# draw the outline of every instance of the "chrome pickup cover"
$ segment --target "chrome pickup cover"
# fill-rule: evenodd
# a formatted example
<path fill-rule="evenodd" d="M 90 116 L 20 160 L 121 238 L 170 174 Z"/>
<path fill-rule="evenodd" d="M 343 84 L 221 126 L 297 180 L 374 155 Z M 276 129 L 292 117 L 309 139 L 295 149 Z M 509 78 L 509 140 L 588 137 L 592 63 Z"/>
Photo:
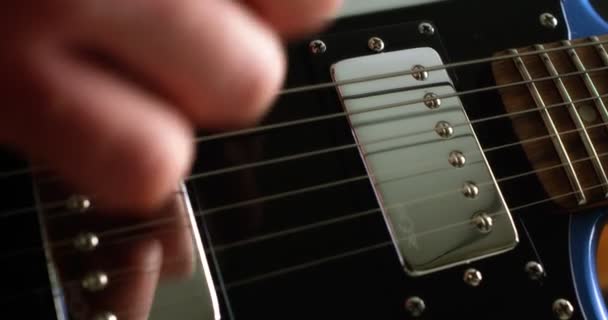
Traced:
<path fill-rule="evenodd" d="M 452 81 L 445 70 L 427 72 L 417 79 L 412 75 L 407 75 L 339 86 L 338 91 L 349 117 L 353 132 L 399 256 L 406 271 L 412 275 L 422 275 L 508 251 L 518 244 L 517 231 L 460 100 L 455 94 Z M 342 81 L 385 74 L 418 66 L 433 66 L 443 64 L 439 54 L 431 48 L 418 48 L 355 58 L 341 61 L 332 66 L 331 72 L 335 81 Z M 432 94 L 447 98 L 437 101 L 430 99 L 424 103 L 423 98 Z M 436 129 L 439 126 L 444 129 L 443 138 Z M 419 103 L 397 105 L 413 101 Z M 378 108 L 393 104 L 398 106 Z"/>

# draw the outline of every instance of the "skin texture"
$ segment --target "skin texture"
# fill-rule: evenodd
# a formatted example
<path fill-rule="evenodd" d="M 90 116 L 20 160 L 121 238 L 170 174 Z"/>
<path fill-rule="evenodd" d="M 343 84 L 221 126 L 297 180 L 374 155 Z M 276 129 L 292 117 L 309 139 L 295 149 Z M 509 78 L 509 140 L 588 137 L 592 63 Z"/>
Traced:
<path fill-rule="evenodd" d="M 175 194 L 179 181 L 188 174 L 193 158 L 195 128 L 230 129 L 252 125 L 264 115 L 282 84 L 286 63 L 281 42 L 320 28 L 329 21 L 341 3 L 336 0 L 7 0 L 0 12 L 0 98 L 0 143 L 16 150 L 38 164 L 61 176 L 71 188 L 94 197 L 96 210 L 82 216 L 82 223 L 71 219 L 45 226 L 58 241 L 77 233 L 85 226 L 92 232 L 171 217 L 170 223 L 112 244 L 104 237 L 100 248 L 75 260 L 73 252 L 53 252 L 66 289 L 68 306 L 86 320 L 98 312 L 108 310 L 116 312 L 120 319 L 146 319 L 157 287 L 164 281 L 191 275 L 195 255 L 183 205 Z M 83 292 L 78 283 L 79 273 L 99 268 L 113 275 L 109 287 L 98 293 Z"/>
<path fill-rule="evenodd" d="M 339 6 L 339 0 L 252 0 L 234 1 L 212 0 L 10 0 L 0 14 L 0 71 L 0 94 L 3 104 L 0 110 L 0 143 L 13 148 L 63 177 L 80 192 L 93 195 L 98 203 L 108 207 L 152 209 L 163 203 L 190 169 L 193 152 L 193 133 L 195 128 L 230 129 L 252 125 L 266 112 L 283 80 L 286 64 L 281 42 L 319 28 L 327 22 Z"/>

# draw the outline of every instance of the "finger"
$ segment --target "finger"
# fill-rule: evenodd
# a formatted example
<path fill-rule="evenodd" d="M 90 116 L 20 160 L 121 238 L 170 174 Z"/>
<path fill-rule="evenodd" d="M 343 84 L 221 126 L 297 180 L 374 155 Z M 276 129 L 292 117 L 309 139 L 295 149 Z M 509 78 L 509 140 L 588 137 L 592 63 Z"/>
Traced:
<path fill-rule="evenodd" d="M 92 39 L 90 45 L 109 53 L 144 77 L 155 82 L 154 86 L 158 88 L 199 125 L 212 129 L 247 125 L 259 119 L 273 99 L 282 82 L 285 64 L 279 40 L 268 28 L 240 6 L 231 1 L 168 0 L 148 1 L 128 1 L 114 0 L 108 1 L 103 11 L 95 10 L 95 16 L 87 21 L 83 38 Z"/>
<path fill-rule="evenodd" d="M 296 36 L 319 28 L 328 23 L 335 15 L 342 2 L 341 0 L 291 0 L 287 1 L 265 0 L 245 0 L 257 13 L 263 17 L 282 33 L 287 36 Z"/>
<path fill-rule="evenodd" d="M 11 94 L 14 107 L 2 109 L 0 135 L 32 157 L 41 160 L 80 191 L 92 195 L 98 202 L 114 207 L 154 208 L 176 190 L 178 182 L 185 174 L 190 166 L 192 155 L 192 130 L 187 122 L 168 105 L 159 99 L 141 92 L 135 86 L 90 65 L 82 63 L 55 51 L 38 48 L 28 52 L 36 52 L 37 56 L 30 59 L 34 75 L 27 78 L 30 88 L 20 87 Z"/>

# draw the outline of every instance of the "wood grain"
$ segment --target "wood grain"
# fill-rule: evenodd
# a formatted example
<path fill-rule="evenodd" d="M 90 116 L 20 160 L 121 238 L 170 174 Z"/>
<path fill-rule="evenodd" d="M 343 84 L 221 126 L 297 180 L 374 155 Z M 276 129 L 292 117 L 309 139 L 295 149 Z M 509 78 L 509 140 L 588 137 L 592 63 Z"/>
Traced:
<path fill-rule="evenodd" d="M 547 137 L 541 140 L 523 144 L 523 148 L 533 168 L 540 171 L 537 175 L 548 195 L 556 198 L 554 202 L 567 211 L 578 210 L 608 204 L 600 181 L 580 136 L 568 111 L 569 104 L 548 108 L 550 113 L 562 138 L 588 200 L 587 204 L 582 206 L 578 204 L 573 193 L 575 189 L 571 186 L 564 166 L 549 170 L 547 168 L 563 165 L 550 138 L 550 133 L 541 117 L 540 111 L 536 110 L 511 117 L 516 134 L 521 141 L 541 137 Z M 602 119 L 594 101 L 586 101 L 582 103 L 574 103 L 577 109 L 586 115 L 583 119 L 585 127 L 593 126 L 587 131 L 600 156 L 600 160 L 605 170 L 608 170 L 608 127 Z M 499 90 L 507 112 L 511 113 L 537 108 L 527 85 L 520 85 Z M 522 81 L 523 79 L 512 58 L 494 62 L 492 68 L 497 86 Z M 591 93 L 587 88 L 581 75 L 563 77 L 562 79 L 573 101 L 592 97 Z M 535 82 L 546 106 L 565 103 L 553 80 Z M 594 46 L 586 46 L 575 49 L 587 70 L 605 67 Z M 566 74 L 578 71 L 567 52 L 562 50 L 548 53 L 559 74 Z M 533 79 L 543 78 L 551 76 L 539 55 L 529 55 L 522 58 Z M 589 73 L 600 95 L 608 94 L 608 71 L 603 70 Z M 547 49 L 565 46 L 561 43 L 544 44 Z M 535 51 L 535 47 L 518 48 L 519 53 Z M 571 42 L 574 44 L 586 42 L 590 43 L 590 39 L 581 39 Z M 502 55 L 510 54 L 506 51 L 497 54 Z M 599 37 L 604 42 L 608 37 Z M 604 98 L 604 103 L 608 104 L 608 100 Z"/>

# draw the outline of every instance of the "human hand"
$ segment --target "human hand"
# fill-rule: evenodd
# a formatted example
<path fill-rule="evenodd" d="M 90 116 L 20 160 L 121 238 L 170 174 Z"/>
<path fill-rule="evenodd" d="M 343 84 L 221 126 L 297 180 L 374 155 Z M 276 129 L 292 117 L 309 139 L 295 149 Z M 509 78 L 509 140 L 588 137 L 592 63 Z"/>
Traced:
<path fill-rule="evenodd" d="M 165 200 L 188 171 L 193 157 L 193 132 L 196 127 L 225 128 L 251 124 L 264 113 L 282 82 L 285 64 L 280 41 L 282 37 L 292 37 L 322 26 L 338 7 L 340 0 L 246 0 L 240 1 L 202 0 L 9 0 L 0 14 L 0 71 L 0 84 L 3 106 L 0 110 L 0 143 L 13 147 L 58 173 L 81 192 L 95 195 L 96 201 L 114 207 L 154 208 Z"/>

